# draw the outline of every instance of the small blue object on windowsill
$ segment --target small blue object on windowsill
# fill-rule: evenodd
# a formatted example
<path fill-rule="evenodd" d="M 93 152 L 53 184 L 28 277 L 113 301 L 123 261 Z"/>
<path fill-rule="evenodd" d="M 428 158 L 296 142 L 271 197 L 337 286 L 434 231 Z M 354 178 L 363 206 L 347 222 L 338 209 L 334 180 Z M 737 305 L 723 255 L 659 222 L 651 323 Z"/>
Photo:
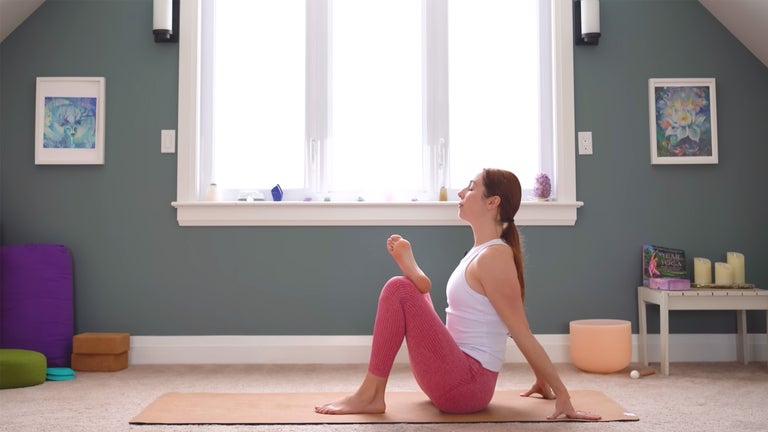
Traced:
<path fill-rule="evenodd" d="M 278 184 L 270 190 L 274 201 L 282 201 L 283 195 L 283 191 L 279 184 Z"/>

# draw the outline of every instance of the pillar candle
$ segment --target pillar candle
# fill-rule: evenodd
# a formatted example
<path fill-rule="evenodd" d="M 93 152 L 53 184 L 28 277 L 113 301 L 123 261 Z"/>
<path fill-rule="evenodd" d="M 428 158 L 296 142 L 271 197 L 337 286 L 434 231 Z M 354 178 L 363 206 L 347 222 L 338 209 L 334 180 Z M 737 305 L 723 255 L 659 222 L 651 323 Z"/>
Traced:
<path fill-rule="evenodd" d="M 712 284 L 712 270 L 711 261 L 706 258 L 694 257 L 694 284 Z"/>
<path fill-rule="evenodd" d="M 745 264 L 744 255 L 738 252 L 727 252 L 727 263 L 732 266 L 733 276 L 733 282 L 736 284 L 745 284 Z"/>
<path fill-rule="evenodd" d="M 211 183 L 208 187 L 206 194 L 206 200 L 209 201 L 220 201 L 221 199 L 220 191 L 215 183 Z"/>
<path fill-rule="evenodd" d="M 733 271 L 731 265 L 726 263 L 720 262 L 715 262 L 715 284 L 720 285 L 732 285 L 734 282 L 733 275 Z"/>

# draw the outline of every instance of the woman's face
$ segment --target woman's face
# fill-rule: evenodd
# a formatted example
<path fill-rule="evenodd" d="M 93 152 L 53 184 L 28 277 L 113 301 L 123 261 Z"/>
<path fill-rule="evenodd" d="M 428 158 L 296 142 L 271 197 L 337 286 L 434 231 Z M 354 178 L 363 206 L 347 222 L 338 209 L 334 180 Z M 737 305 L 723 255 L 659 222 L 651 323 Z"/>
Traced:
<path fill-rule="evenodd" d="M 484 187 L 482 179 L 482 173 L 479 173 L 474 179 L 469 182 L 468 186 L 457 193 L 460 199 L 459 206 L 459 217 L 464 220 L 471 221 L 474 215 L 480 214 L 480 211 L 485 208 L 485 204 Z"/>

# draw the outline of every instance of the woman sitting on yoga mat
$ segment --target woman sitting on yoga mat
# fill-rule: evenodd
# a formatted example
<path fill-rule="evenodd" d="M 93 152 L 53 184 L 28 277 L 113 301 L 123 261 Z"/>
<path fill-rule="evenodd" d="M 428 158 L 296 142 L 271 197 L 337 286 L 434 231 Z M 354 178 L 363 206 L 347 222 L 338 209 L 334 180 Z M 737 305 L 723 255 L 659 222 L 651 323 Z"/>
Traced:
<path fill-rule="evenodd" d="M 524 284 L 521 246 L 514 218 L 521 204 L 521 185 L 512 172 L 486 168 L 459 193 L 459 217 L 470 224 L 474 235 L 474 245 L 459 263 L 447 282 L 446 324 L 442 323 L 433 306 L 429 293 L 431 281 L 417 265 L 409 241 L 397 235 L 390 236 L 386 247 L 404 274 L 388 281 L 381 291 L 374 326 L 371 356 L 367 374 L 356 392 L 342 399 L 315 407 L 316 412 L 326 414 L 381 413 L 385 411 L 385 388 L 396 356 L 405 337 L 412 371 L 418 384 L 438 409 L 447 413 L 472 413 L 486 408 L 493 397 L 499 370 L 503 364 L 507 335 L 512 337 L 534 371 L 536 382 L 520 396 L 542 395 L 545 399 L 555 399 L 554 412 L 547 418 L 554 419 L 564 415 L 572 419 L 599 420 L 600 416 L 575 410 L 570 401 L 569 394 L 548 356 L 530 331 L 523 306 Z"/>

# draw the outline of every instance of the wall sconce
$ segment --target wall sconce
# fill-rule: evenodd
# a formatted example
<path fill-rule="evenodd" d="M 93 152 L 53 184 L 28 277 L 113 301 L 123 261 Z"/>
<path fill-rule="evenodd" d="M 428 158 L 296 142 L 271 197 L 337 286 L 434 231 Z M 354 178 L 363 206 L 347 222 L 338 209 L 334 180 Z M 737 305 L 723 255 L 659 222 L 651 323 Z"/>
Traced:
<path fill-rule="evenodd" d="M 598 45 L 599 39 L 601 35 L 600 30 L 600 21 L 599 0 L 575 0 L 573 13 L 574 21 L 574 36 L 576 45 Z"/>
<path fill-rule="evenodd" d="M 178 42 L 179 16 L 179 0 L 153 0 L 153 33 L 155 42 Z"/>

